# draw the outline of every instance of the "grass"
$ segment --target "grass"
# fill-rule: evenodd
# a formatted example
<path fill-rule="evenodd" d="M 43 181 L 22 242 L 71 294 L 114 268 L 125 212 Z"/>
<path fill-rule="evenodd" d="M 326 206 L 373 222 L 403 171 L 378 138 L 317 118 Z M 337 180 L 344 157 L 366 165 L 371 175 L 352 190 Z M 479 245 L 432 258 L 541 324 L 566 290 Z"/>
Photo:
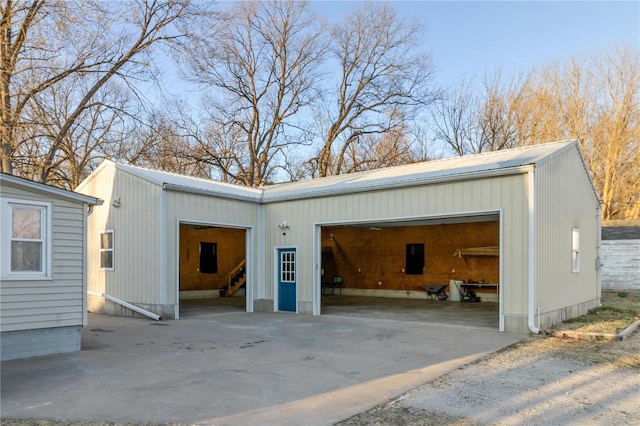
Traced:
<path fill-rule="evenodd" d="M 602 363 L 611 364 L 620 368 L 627 368 L 640 369 L 640 328 L 623 341 L 593 340 L 583 340 L 551 337 L 531 336 L 522 340 L 521 345 L 528 345 L 535 352 L 571 359 L 586 363 Z M 594 309 L 584 316 L 572 319 L 556 326 L 557 330 L 572 330 L 590 333 L 615 334 L 623 330 L 636 321 L 640 320 L 640 292 L 603 292 L 601 300 L 602 306 Z"/>
<path fill-rule="evenodd" d="M 586 315 L 568 320 L 557 327 L 559 329 L 566 329 L 585 332 L 611 334 L 615 334 L 620 332 L 636 321 L 640 320 L 640 292 L 603 292 L 601 302 L 603 306 L 590 310 Z"/>

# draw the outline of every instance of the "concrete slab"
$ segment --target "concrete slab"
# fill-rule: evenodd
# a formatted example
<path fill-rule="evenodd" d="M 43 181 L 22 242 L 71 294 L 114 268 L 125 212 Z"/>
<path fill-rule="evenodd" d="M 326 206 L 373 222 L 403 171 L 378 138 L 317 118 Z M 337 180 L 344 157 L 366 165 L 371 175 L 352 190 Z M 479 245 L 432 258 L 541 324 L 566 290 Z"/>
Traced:
<path fill-rule="evenodd" d="M 494 330 L 452 325 L 447 326 L 367 317 L 329 316 L 314 317 L 291 314 L 234 312 L 230 311 L 193 316 L 179 320 L 158 322 L 142 319 L 89 315 L 89 324 L 83 331 L 81 352 L 2 362 L 1 376 L 1 418 L 43 418 L 63 420 L 89 420 L 197 424 L 328 425 L 370 408 L 423 383 L 521 339 L 523 335 L 503 333 Z"/>
<path fill-rule="evenodd" d="M 487 328 L 497 330 L 499 329 L 499 304 L 490 302 L 470 303 L 448 300 L 426 299 L 392 298 L 352 296 L 322 296 L 322 315 L 349 316 L 367 318 L 373 318 L 420 322 L 431 324 L 452 325 Z"/>

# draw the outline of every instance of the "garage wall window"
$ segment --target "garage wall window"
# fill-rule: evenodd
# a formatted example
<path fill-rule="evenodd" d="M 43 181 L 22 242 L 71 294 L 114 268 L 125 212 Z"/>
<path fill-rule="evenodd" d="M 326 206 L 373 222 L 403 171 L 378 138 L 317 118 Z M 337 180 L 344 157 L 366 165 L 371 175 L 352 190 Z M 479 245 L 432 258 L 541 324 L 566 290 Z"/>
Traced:
<path fill-rule="evenodd" d="M 100 234 L 100 268 L 104 270 L 114 270 L 114 230 L 106 230 Z"/>
<path fill-rule="evenodd" d="M 580 232 L 578 228 L 574 227 L 572 229 L 572 273 L 576 273 L 580 272 Z"/>
<path fill-rule="evenodd" d="M 210 274 L 218 272 L 217 257 L 217 243 L 209 242 L 200 242 L 200 272 Z"/>
<path fill-rule="evenodd" d="M 415 275 L 423 274 L 425 261 L 424 256 L 424 243 L 415 243 L 411 244 L 406 244 L 406 263 L 405 270 L 406 274 Z"/>
<path fill-rule="evenodd" d="M 51 275 L 51 204 L 28 201 L 4 199 L 1 206 L 2 216 L 9 219 L 2 223 L 1 233 L 9 238 L 2 238 L 1 252 L 9 254 L 3 257 L 0 263 L 0 276 L 31 279 L 44 278 L 49 279 Z"/>

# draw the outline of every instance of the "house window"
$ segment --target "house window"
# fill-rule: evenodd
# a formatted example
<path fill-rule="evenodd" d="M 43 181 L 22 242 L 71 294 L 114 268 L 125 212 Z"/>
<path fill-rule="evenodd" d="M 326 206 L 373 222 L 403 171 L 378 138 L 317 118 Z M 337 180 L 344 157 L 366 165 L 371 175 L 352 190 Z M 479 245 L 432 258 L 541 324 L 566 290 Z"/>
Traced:
<path fill-rule="evenodd" d="M 572 230 L 572 250 L 571 254 L 572 258 L 572 272 L 575 273 L 580 272 L 580 233 L 579 229 L 574 227 Z"/>
<path fill-rule="evenodd" d="M 100 234 L 100 268 L 106 270 L 114 270 L 114 230 L 106 230 Z"/>
<path fill-rule="evenodd" d="M 419 275 L 423 274 L 424 268 L 424 243 L 419 243 L 415 244 L 406 244 L 406 263 L 405 270 L 406 274 L 415 275 Z"/>
<path fill-rule="evenodd" d="M 2 234 L 9 236 L 2 239 L 2 252 L 10 255 L 4 256 L 0 267 L 2 276 L 23 277 L 33 278 L 38 277 L 46 278 L 50 277 L 50 260 L 51 256 L 50 231 L 50 224 L 51 204 L 9 199 L 2 201 L 2 216 L 10 219 L 2 223 Z"/>
<path fill-rule="evenodd" d="M 200 272 L 210 274 L 218 272 L 217 257 L 217 243 L 207 242 L 200 242 Z"/>

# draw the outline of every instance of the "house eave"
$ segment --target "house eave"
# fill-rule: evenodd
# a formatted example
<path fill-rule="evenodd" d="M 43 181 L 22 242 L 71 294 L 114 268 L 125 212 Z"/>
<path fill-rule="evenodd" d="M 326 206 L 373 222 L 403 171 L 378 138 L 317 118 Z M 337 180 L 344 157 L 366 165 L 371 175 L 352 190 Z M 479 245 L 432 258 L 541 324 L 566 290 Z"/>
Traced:
<path fill-rule="evenodd" d="M 54 196 L 84 203 L 91 205 L 102 205 L 103 200 L 93 197 L 44 184 L 26 179 L 3 173 L 0 176 L 0 182 L 7 182 L 17 186 L 20 186 L 24 188 Z"/>

